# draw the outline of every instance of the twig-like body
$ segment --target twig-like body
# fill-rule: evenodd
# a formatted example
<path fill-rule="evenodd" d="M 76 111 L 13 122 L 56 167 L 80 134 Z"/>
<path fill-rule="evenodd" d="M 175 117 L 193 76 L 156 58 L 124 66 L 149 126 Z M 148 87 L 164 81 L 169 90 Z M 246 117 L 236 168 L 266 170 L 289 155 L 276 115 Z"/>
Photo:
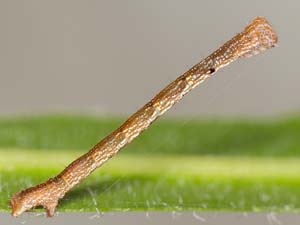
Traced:
<path fill-rule="evenodd" d="M 149 102 L 135 113 L 128 119 L 117 129 L 94 146 L 91 150 L 74 161 L 55 177 L 50 179 L 43 183 L 14 194 L 10 201 L 13 216 L 17 216 L 27 210 L 40 205 L 44 207 L 47 211 L 47 216 L 53 216 L 59 199 L 63 198 L 66 192 L 79 183 L 97 168 L 117 153 L 123 147 L 129 143 L 135 138 L 160 116 L 164 113 L 183 97 L 187 93 L 221 68 L 240 57 L 248 57 L 259 53 L 266 49 L 275 46 L 277 42 L 277 36 L 276 34 L 266 19 L 262 17 L 256 17 L 247 27 L 206 58 L 179 77 L 160 92 Z"/>

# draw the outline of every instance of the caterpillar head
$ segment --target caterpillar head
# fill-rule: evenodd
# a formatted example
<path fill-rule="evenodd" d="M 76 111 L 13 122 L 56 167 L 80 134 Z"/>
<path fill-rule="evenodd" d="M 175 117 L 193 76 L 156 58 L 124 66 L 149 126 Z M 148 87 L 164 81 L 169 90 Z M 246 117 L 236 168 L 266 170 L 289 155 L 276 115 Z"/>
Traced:
<path fill-rule="evenodd" d="M 267 20 L 263 17 L 255 17 L 251 22 L 240 34 L 241 35 L 241 39 L 239 43 L 239 47 L 238 56 L 241 57 L 248 57 L 261 53 L 261 52 L 266 50 L 277 45 L 278 39 L 276 33 L 272 27 Z"/>

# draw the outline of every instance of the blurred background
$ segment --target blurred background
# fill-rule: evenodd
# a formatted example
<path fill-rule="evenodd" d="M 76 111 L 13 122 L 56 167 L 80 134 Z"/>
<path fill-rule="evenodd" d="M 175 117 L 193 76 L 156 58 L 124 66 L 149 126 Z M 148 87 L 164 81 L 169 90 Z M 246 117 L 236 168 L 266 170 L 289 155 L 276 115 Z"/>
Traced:
<path fill-rule="evenodd" d="M 300 79 L 298 65 L 298 45 L 300 37 L 299 25 L 300 17 L 299 13 L 300 5 L 298 1 L 266 1 L 254 0 L 245 2 L 236 0 L 226 1 L 113 1 L 70 1 L 66 0 L 42 1 L 38 0 L 18 1 L 1 0 L 0 5 L 0 26 L 1 30 L 0 53 L 0 114 L 6 114 L 64 112 L 83 112 L 114 115 L 127 115 L 133 112 L 167 84 L 214 50 L 242 29 L 254 17 L 258 15 L 265 16 L 275 28 L 279 36 L 279 47 L 254 58 L 239 61 L 221 71 L 184 98 L 168 115 L 221 116 L 259 116 L 279 115 L 299 111 L 300 107 L 299 88 Z"/>
<path fill-rule="evenodd" d="M 252 58 L 240 60 L 221 70 L 186 96 L 161 119 L 117 156 L 71 192 L 60 203 L 58 211 L 145 210 L 172 210 L 288 211 L 300 211 L 300 99 L 299 40 L 300 2 L 296 1 L 251 0 L 205 1 L 194 0 L 186 1 L 126 1 L 28 0 L 24 1 L 0 0 L 0 210 L 9 210 L 7 204 L 9 197 L 21 189 L 43 181 L 55 175 L 117 127 L 130 115 L 152 98 L 161 89 L 240 31 L 256 16 L 265 16 L 279 35 L 279 46 Z"/>

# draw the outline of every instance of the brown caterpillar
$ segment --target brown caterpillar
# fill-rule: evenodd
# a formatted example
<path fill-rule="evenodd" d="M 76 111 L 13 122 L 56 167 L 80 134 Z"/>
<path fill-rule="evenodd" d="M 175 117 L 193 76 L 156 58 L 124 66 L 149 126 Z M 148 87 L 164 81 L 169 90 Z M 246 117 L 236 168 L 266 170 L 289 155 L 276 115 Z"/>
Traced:
<path fill-rule="evenodd" d="M 91 150 L 74 161 L 55 177 L 50 179 L 43 183 L 14 194 L 10 201 L 13 216 L 17 216 L 27 210 L 40 205 L 46 209 L 48 216 L 53 216 L 59 199 L 63 198 L 66 192 L 79 183 L 97 168 L 117 153 L 123 147 L 129 143 L 135 138 L 160 116 L 164 113 L 183 97 L 187 93 L 221 68 L 240 57 L 248 57 L 259 53 L 276 45 L 277 41 L 277 35 L 265 18 L 261 17 L 256 17 L 247 27 L 206 58 L 194 66 L 167 86 L 160 92 L 149 102 L 135 113 L 118 128 L 94 146 Z"/>

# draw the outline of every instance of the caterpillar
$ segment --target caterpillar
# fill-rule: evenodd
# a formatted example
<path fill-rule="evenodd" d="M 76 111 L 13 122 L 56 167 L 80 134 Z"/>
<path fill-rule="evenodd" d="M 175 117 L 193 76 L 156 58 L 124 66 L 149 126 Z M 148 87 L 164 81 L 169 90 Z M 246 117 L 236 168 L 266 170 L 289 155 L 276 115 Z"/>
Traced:
<path fill-rule="evenodd" d="M 278 39 L 276 33 L 266 19 L 262 17 L 256 17 L 239 33 L 207 57 L 191 68 L 168 85 L 151 100 L 130 117 L 118 128 L 98 143 L 89 151 L 74 161 L 64 169 L 61 173 L 45 182 L 21 191 L 13 195 L 10 200 L 10 206 L 12 210 L 12 215 L 15 217 L 32 208 L 38 206 L 43 206 L 46 210 L 48 217 L 53 216 L 59 199 L 63 198 L 66 193 L 109 159 L 118 153 L 121 148 L 128 144 L 142 132 L 150 126 L 158 117 L 162 115 L 176 103 L 186 94 L 199 84 L 225 66 L 239 58 L 248 57 L 258 54 L 269 48 L 276 46 Z"/>

